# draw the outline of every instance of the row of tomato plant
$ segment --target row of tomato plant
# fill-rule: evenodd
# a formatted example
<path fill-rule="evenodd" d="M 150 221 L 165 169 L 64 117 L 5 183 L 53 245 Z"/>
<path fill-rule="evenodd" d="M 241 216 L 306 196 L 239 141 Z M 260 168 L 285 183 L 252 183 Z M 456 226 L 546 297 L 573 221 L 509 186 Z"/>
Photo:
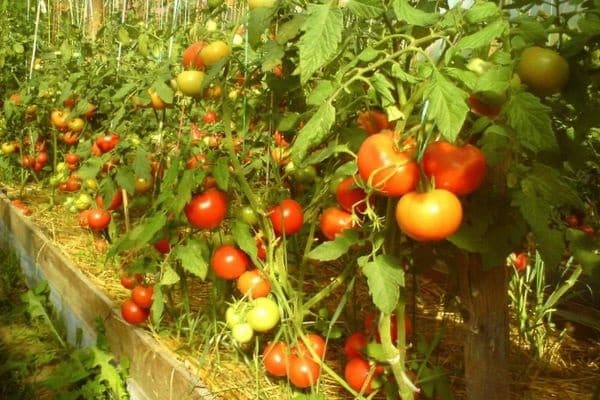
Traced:
<path fill-rule="evenodd" d="M 524 251 L 528 236 L 548 267 L 557 269 L 569 252 L 591 277 L 598 277 L 597 253 L 597 122 L 588 111 L 597 105 L 597 3 L 584 1 L 576 10 L 554 15 L 535 14 L 532 3 L 506 5 L 484 0 L 465 8 L 428 2 L 352 0 L 318 3 L 249 2 L 247 13 L 232 22 L 229 5 L 212 2 L 191 25 L 167 29 L 129 15 L 126 25 L 109 19 L 93 42 L 68 29 L 51 44 L 39 43 L 30 79 L 22 55 L 31 50 L 31 31 L 24 23 L 16 44 L 3 42 L 2 59 L 12 67 L 1 75 L 7 93 L 3 97 L 2 168 L 23 187 L 33 181 L 47 189 L 50 207 L 59 204 L 78 215 L 82 226 L 110 239 L 107 257 L 121 267 L 123 285 L 133 290 L 131 298 L 122 305 L 122 317 L 135 325 L 151 319 L 152 329 L 169 331 L 172 323 L 195 324 L 188 293 L 196 280 L 213 282 L 210 315 L 242 352 L 260 344 L 266 371 L 318 396 L 321 370 L 357 397 L 383 390 L 390 397 L 414 398 L 415 378 L 429 397 L 442 386 L 432 384 L 421 356 L 407 352 L 411 321 L 405 317 L 406 273 L 421 272 L 440 262 L 453 271 L 457 253 L 477 253 L 486 267 L 505 267 L 507 254 Z M 359 329 L 340 323 L 351 319 L 352 302 L 367 303 L 354 289 L 363 282 L 368 288 L 371 303 L 359 309 L 378 309 Z M 347 335 L 345 371 L 334 371 L 324 359 L 326 345 L 339 339 Z M 3 22 L 17 23 L 6 4 L 2 11 Z"/>

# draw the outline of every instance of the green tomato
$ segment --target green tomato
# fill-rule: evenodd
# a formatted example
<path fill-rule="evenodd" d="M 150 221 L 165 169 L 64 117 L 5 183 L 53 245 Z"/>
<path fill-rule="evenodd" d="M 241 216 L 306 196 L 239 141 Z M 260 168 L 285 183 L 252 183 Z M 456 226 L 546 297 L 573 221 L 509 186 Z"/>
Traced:
<path fill-rule="evenodd" d="M 231 306 L 227 308 L 225 316 L 227 326 L 233 329 L 233 327 L 243 322 L 244 318 L 244 316 L 233 306 Z"/>
<path fill-rule="evenodd" d="M 240 344 L 244 344 L 249 343 L 252 339 L 254 335 L 254 331 L 249 323 L 240 323 L 233 326 L 232 329 L 232 336 L 235 341 Z"/>
<path fill-rule="evenodd" d="M 246 319 L 255 332 L 267 332 L 276 326 L 280 319 L 280 312 L 277 303 L 271 299 L 266 297 L 262 297 L 253 300 L 251 304 L 251 308 L 246 315 Z"/>
<path fill-rule="evenodd" d="M 1 145 L 1 149 L 2 153 L 7 154 L 7 155 L 10 154 L 14 153 L 16 149 L 16 147 L 14 143 L 6 142 Z"/>
<path fill-rule="evenodd" d="M 82 193 L 76 197 L 73 203 L 75 207 L 76 207 L 78 211 L 82 211 L 89 208 L 92 205 L 93 201 L 92 197 L 88 194 L 84 193 Z"/>
<path fill-rule="evenodd" d="M 246 206 L 239 209 L 238 214 L 238 218 L 239 218 L 244 222 L 249 225 L 256 225 L 258 222 L 258 218 L 257 214 L 252 207 L 248 206 Z"/>

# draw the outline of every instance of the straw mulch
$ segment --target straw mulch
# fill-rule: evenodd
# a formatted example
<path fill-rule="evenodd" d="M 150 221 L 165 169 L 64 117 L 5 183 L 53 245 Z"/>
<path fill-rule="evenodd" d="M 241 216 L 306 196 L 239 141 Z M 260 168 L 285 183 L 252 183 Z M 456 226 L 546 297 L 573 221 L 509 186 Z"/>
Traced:
<path fill-rule="evenodd" d="M 555 399 L 590 399 L 600 381 L 600 338 L 592 338 L 578 341 L 566 335 L 553 354 L 550 361 L 543 363 L 534 360 L 520 339 L 514 327 L 511 333 L 510 369 L 512 377 L 511 400 L 532 399 L 538 400 Z M 259 366 L 254 364 L 252 350 L 245 354 L 235 350 L 226 335 L 219 335 L 210 340 L 205 337 L 188 344 L 185 339 L 154 333 L 155 338 L 173 352 L 207 384 L 216 399 L 257 399 L 292 398 L 292 393 L 288 387 L 266 377 Z M 47 193 L 30 190 L 23 199 L 33 211 L 32 220 L 43 229 L 59 248 L 67 254 L 96 285 L 118 304 L 130 295 L 120 284 L 118 266 L 106 264 L 103 257 L 104 239 L 79 227 L 76 215 L 68 213 L 59 206 L 49 210 L 43 202 L 47 200 Z M 424 278 L 419 278 L 416 298 L 416 333 L 445 330 L 445 334 L 431 361 L 436 365 L 440 365 L 446 370 L 456 399 L 465 399 L 465 385 L 462 367 L 463 360 L 462 345 L 463 334 L 459 315 L 446 309 L 443 303 L 444 291 L 440 283 Z M 192 309 L 201 310 L 212 305 L 208 303 L 210 287 L 207 283 L 193 282 Z M 328 364 L 343 377 L 343 339 L 330 342 L 328 353 Z M 325 376 L 320 385 L 329 400 L 352 398 Z M 359 284 L 356 290 L 366 299 L 368 294 L 364 284 Z M 14 195 L 15 190 L 9 190 L 9 196 Z M 327 274 L 326 268 L 319 273 Z M 364 312 L 359 305 L 358 313 Z"/>

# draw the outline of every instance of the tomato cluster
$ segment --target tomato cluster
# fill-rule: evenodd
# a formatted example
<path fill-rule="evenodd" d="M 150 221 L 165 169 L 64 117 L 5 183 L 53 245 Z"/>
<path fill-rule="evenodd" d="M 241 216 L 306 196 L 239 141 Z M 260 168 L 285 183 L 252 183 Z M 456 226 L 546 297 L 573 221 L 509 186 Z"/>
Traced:
<path fill-rule="evenodd" d="M 120 278 L 121 284 L 126 288 L 131 290 L 131 298 L 122 303 L 121 310 L 121 315 L 125 321 L 133 325 L 137 325 L 146 321 L 149 315 L 153 302 L 154 287 L 143 283 L 143 276 L 140 274 L 131 275 L 123 274 Z"/>

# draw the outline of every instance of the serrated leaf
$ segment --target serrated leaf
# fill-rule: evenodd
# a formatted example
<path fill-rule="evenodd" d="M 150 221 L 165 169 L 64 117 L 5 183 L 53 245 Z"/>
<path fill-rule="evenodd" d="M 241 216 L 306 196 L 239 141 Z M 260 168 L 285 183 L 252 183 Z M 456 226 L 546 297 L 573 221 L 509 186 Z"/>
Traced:
<path fill-rule="evenodd" d="M 154 82 L 152 86 L 158 95 L 164 102 L 169 104 L 173 103 L 173 89 L 162 80 L 158 80 Z"/>
<path fill-rule="evenodd" d="M 125 189 L 129 193 L 135 193 L 135 176 L 133 171 L 130 167 L 126 166 L 120 166 L 117 170 L 115 177 L 115 181 L 117 185 Z"/>
<path fill-rule="evenodd" d="M 366 19 L 370 18 L 374 18 L 382 14 L 385 10 L 382 6 L 381 2 L 377 0 L 348 0 L 346 6 L 356 17 Z"/>
<path fill-rule="evenodd" d="M 584 204 L 578 194 L 576 188 L 568 185 L 568 181 L 560 173 L 557 169 L 540 163 L 535 163 L 532 168 L 528 171 L 527 175 L 523 180 L 534 187 L 537 194 L 546 201 L 557 206 L 562 206 L 577 209 L 584 209 Z"/>
<path fill-rule="evenodd" d="M 280 44 L 284 44 L 291 40 L 300 34 L 302 26 L 303 26 L 307 17 L 303 14 L 295 14 L 291 20 L 287 21 L 280 26 L 277 32 L 276 41 Z"/>
<path fill-rule="evenodd" d="M 180 281 L 180 277 L 174 269 L 167 265 L 163 271 L 160 281 L 160 285 L 163 286 L 170 286 Z"/>
<path fill-rule="evenodd" d="M 503 108 L 503 113 L 507 115 L 508 125 L 514 130 L 514 134 L 522 146 L 534 152 L 538 152 L 542 150 L 551 150 L 556 149 L 558 145 L 552 127 L 550 115 L 551 109 L 547 106 L 541 103 L 540 99 L 531 93 L 525 92 L 520 92 L 512 94 Z"/>
<path fill-rule="evenodd" d="M 101 157 L 90 157 L 82 164 L 77 173 L 82 180 L 95 178 L 101 170 L 104 163 Z"/>
<path fill-rule="evenodd" d="M 229 161 L 228 157 L 219 157 L 216 161 L 213 167 L 212 174 L 218 186 L 222 189 L 226 191 L 228 188 L 230 174 L 229 167 Z"/>
<path fill-rule="evenodd" d="M 248 17 L 248 42 L 252 48 L 256 48 L 261 40 L 261 36 L 267 29 L 271 24 L 272 19 L 275 8 L 260 7 L 249 10 Z"/>
<path fill-rule="evenodd" d="M 182 268 L 203 280 L 206 278 L 208 271 L 208 255 L 209 253 L 207 243 L 192 239 L 191 239 L 186 243 L 175 247 L 172 252 L 175 258 L 181 262 Z"/>
<path fill-rule="evenodd" d="M 307 97 L 307 104 L 317 106 L 322 105 L 334 91 L 334 86 L 332 82 L 328 80 L 320 80 L 316 86 Z"/>
<path fill-rule="evenodd" d="M 340 42 L 342 38 L 343 26 L 343 14 L 340 9 L 332 5 L 333 1 L 323 4 L 316 4 L 312 3 L 308 4 L 307 11 L 308 17 L 304 23 L 302 28 L 304 33 L 298 43 L 300 60 L 299 66 L 301 82 L 306 83 L 313 73 L 323 67 L 336 53 Z"/>
<path fill-rule="evenodd" d="M 394 88 L 392 84 L 385 76 L 378 72 L 375 72 L 369 80 L 371 84 L 382 99 L 382 105 L 385 107 L 391 104 L 395 104 L 395 100 L 393 95 L 391 91 Z"/>
<path fill-rule="evenodd" d="M 123 251 L 136 248 L 140 248 L 148 244 L 161 229 L 166 225 L 167 219 L 166 215 L 162 213 L 156 213 L 150 217 L 142 220 L 132 229 L 116 241 L 114 245 L 109 248 L 108 257 L 111 257 L 116 255 Z"/>
<path fill-rule="evenodd" d="M 394 63 L 392 64 L 391 73 L 392 77 L 396 78 L 404 82 L 410 83 L 411 84 L 415 84 L 419 82 L 418 78 L 408 73 L 401 67 L 399 63 Z"/>
<path fill-rule="evenodd" d="M 439 18 L 438 14 L 429 13 L 425 11 L 415 8 L 411 6 L 408 0 L 394 0 L 393 5 L 393 9 L 398 19 L 411 25 L 424 26 L 429 26 L 435 24 Z"/>
<path fill-rule="evenodd" d="M 509 28 L 508 22 L 504 20 L 498 20 L 493 22 L 485 27 L 470 35 L 466 36 L 459 40 L 454 49 L 456 51 L 468 49 L 477 49 L 485 46 L 489 46 L 495 39 L 503 35 Z"/>
<path fill-rule="evenodd" d="M 192 193 L 198 185 L 202 180 L 196 178 L 196 171 L 192 170 L 186 170 L 179 181 L 177 186 L 175 190 L 177 194 L 172 200 L 169 204 L 169 209 L 175 213 L 181 212 L 185 206 L 192 198 Z M 205 172 L 201 175 L 204 176 Z"/>
<path fill-rule="evenodd" d="M 251 227 L 247 224 L 237 219 L 232 228 L 232 234 L 238 247 L 247 254 L 250 255 L 253 260 L 256 260 L 258 256 L 258 251 L 255 239 L 251 232 Z"/>
<path fill-rule="evenodd" d="M 366 276 L 370 294 L 376 307 L 383 313 L 391 314 L 395 309 L 399 299 L 400 291 L 400 287 L 404 287 L 404 272 L 398 259 L 387 255 L 381 255 L 362 266 L 363 274 Z"/>
<path fill-rule="evenodd" d="M 464 16 L 465 20 L 472 24 L 480 23 L 491 18 L 495 18 L 500 16 L 501 11 L 497 4 L 490 2 L 483 2 L 479 3 L 476 3 L 470 8 L 466 11 Z"/>
<path fill-rule="evenodd" d="M 331 128 L 335 120 L 335 109 L 329 101 L 322 104 L 313 116 L 299 132 L 291 148 L 292 159 L 295 165 L 301 165 L 309 150 L 320 145 L 328 135 Z"/>
<path fill-rule="evenodd" d="M 487 70 L 480 76 L 474 89 L 477 92 L 481 92 L 493 94 L 499 97 L 504 97 L 506 92 L 509 87 L 512 76 L 512 68 L 496 66 Z"/>
<path fill-rule="evenodd" d="M 151 175 L 151 167 L 148 152 L 142 147 L 138 147 L 136 151 L 133 166 L 134 173 L 136 177 L 148 180 L 152 178 Z"/>
<path fill-rule="evenodd" d="M 435 121 L 443 137 L 450 142 L 454 142 L 461 130 L 469 110 L 467 103 L 468 94 L 446 78 L 440 73 L 436 71 L 433 75 L 425 90 L 424 98 L 429 101 L 428 117 Z"/>
<path fill-rule="evenodd" d="M 293 130 L 297 125 L 300 118 L 300 114 L 296 112 L 286 112 L 276 126 L 278 130 L 283 132 Z"/>
<path fill-rule="evenodd" d="M 346 254 L 351 247 L 359 241 L 358 235 L 355 231 L 346 230 L 343 234 L 337 235 L 333 240 L 324 242 L 310 251 L 307 256 L 308 258 L 320 261 L 330 261 L 335 260 Z"/>
<path fill-rule="evenodd" d="M 565 250 L 565 245 L 562 234 L 559 230 L 551 228 L 552 203 L 545 200 L 539 196 L 532 182 L 528 180 L 524 180 L 521 184 L 521 191 L 516 193 L 513 197 L 513 203 L 519 208 L 522 215 L 530 227 L 538 246 L 538 250 L 542 258 L 548 267 L 552 268 L 556 268 L 561 261 Z"/>
<path fill-rule="evenodd" d="M 548 35 L 543 24 L 531 16 L 521 15 L 511 20 L 515 25 L 511 33 L 519 36 L 527 43 L 545 43 L 547 39 Z"/>
<path fill-rule="evenodd" d="M 106 382 L 106 383 L 114 394 L 117 399 L 127 399 L 129 396 L 126 388 L 125 381 L 122 377 L 119 370 L 115 365 L 114 357 L 111 354 L 101 350 L 97 346 L 93 346 L 89 348 L 92 356 L 91 365 L 99 368 L 99 372 L 96 380 L 100 382 Z"/>
<path fill-rule="evenodd" d="M 263 50 L 262 65 L 261 67 L 263 71 L 272 71 L 276 66 L 280 65 L 285 54 L 283 46 L 274 41 L 269 41 L 263 46 Z"/>
<path fill-rule="evenodd" d="M 117 103 L 135 91 L 137 87 L 137 83 L 127 83 L 114 93 L 111 99 L 113 102 L 117 102 Z"/>
<path fill-rule="evenodd" d="M 477 84 L 478 79 L 478 75 L 474 72 L 462 69 L 449 67 L 443 70 L 445 74 L 455 80 L 460 82 L 470 90 L 474 91 Z"/>

